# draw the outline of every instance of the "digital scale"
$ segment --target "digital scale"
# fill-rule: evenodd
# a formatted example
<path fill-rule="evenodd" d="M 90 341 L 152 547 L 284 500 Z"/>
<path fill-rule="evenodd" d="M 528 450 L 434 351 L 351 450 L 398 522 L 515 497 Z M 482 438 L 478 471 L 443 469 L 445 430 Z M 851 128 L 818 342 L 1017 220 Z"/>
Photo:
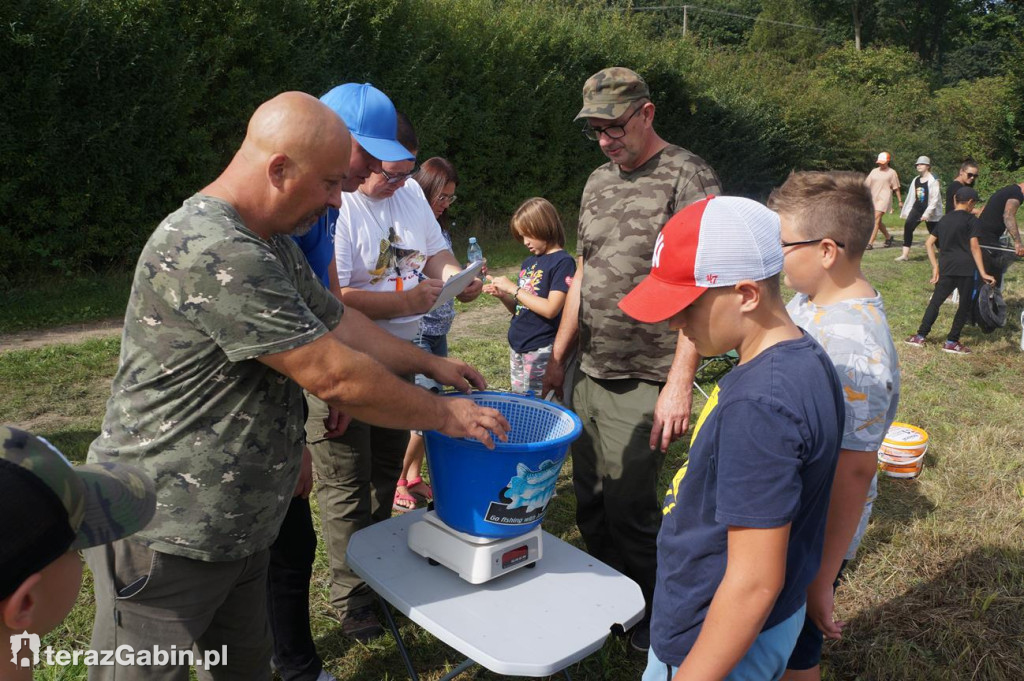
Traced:
<path fill-rule="evenodd" d="M 531 530 L 514 537 L 497 539 L 481 537 L 454 530 L 442 521 L 434 510 L 428 510 L 423 518 L 410 525 L 408 531 L 408 546 L 414 552 L 457 573 L 464 580 L 472 584 L 480 584 L 523 567 L 534 567 L 542 555 L 541 529 L 539 525 Z"/>

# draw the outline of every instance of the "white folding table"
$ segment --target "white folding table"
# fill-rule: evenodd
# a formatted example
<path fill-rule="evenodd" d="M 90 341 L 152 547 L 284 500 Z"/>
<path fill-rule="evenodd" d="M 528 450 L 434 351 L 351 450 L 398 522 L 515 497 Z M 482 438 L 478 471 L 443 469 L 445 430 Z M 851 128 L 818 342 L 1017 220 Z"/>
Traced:
<path fill-rule="evenodd" d="M 444 679 L 449 679 L 476 663 L 498 674 L 535 677 L 552 675 L 600 649 L 616 625 L 626 631 L 643 617 L 644 600 L 639 586 L 624 575 L 548 533 L 543 533 L 543 556 L 532 568 L 524 567 L 483 584 L 472 585 L 447 568 L 430 562 L 407 548 L 407 529 L 426 512 L 418 509 L 358 531 L 351 537 L 347 552 L 348 564 L 377 594 L 412 680 L 419 679 L 389 610 L 388 603 L 432 635 L 469 658 Z"/>

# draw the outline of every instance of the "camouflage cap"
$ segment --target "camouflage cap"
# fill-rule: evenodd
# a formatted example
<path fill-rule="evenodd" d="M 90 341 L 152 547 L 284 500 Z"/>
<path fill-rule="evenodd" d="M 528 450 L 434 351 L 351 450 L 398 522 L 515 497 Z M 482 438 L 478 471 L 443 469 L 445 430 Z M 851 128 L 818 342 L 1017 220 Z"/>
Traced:
<path fill-rule="evenodd" d="M 648 86 L 641 76 L 626 67 L 610 67 L 600 71 L 589 78 L 583 86 L 583 107 L 574 120 L 585 118 L 595 118 L 611 120 L 623 116 L 634 101 L 650 97 Z"/>
<path fill-rule="evenodd" d="M 4 425 L 0 427 L 0 575 L 0 599 L 10 595 L 25 579 L 68 551 L 99 545 L 117 540 L 143 529 L 154 516 L 156 500 L 153 481 L 137 467 L 123 464 L 106 463 L 72 466 L 60 451 L 44 439 L 12 426 Z"/>

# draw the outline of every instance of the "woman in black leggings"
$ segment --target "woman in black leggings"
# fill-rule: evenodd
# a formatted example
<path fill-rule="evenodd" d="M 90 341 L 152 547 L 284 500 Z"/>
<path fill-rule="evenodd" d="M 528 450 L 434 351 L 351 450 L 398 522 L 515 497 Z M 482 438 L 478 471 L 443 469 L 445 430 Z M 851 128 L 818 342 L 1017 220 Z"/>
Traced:
<path fill-rule="evenodd" d="M 933 233 L 935 226 L 943 215 L 942 200 L 939 181 L 930 172 L 930 159 L 926 156 L 922 156 L 917 159 L 916 166 L 919 176 L 914 179 L 909 186 L 901 217 L 906 219 L 904 227 L 904 237 L 901 255 L 894 259 L 898 261 L 907 261 L 914 231 L 921 222 L 925 220 L 929 234 Z"/>

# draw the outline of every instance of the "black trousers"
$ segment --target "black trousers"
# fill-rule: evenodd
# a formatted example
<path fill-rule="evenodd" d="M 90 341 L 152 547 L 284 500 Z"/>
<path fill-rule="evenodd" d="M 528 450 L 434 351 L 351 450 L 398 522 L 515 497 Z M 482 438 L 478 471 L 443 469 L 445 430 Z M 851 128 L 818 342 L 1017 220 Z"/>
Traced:
<path fill-rule="evenodd" d="M 270 548 L 270 560 L 267 584 L 267 609 L 273 640 L 273 664 L 284 681 L 315 681 L 322 668 L 322 662 L 316 651 L 310 628 L 309 591 L 317 540 L 308 499 L 294 497 L 291 502 L 277 539 Z"/>
<path fill-rule="evenodd" d="M 918 225 L 920 224 L 924 209 L 915 205 L 911 210 L 906 220 L 904 228 L 904 235 L 903 246 L 909 248 L 912 243 L 913 234 Z M 938 222 L 925 222 L 929 233 L 932 234 Z"/>
<path fill-rule="evenodd" d="M 942 304 L 947 299 L 954 289 L 958 290 L 960 298 L 957 310 L 947 340 L 955 342 L 959 341 L 962 329 L 971 316 L 972 298 L 974 283 L 974 276 L 940 276 L 917 333 L 923 337 L 927 336 L 938 316 Z"/>

